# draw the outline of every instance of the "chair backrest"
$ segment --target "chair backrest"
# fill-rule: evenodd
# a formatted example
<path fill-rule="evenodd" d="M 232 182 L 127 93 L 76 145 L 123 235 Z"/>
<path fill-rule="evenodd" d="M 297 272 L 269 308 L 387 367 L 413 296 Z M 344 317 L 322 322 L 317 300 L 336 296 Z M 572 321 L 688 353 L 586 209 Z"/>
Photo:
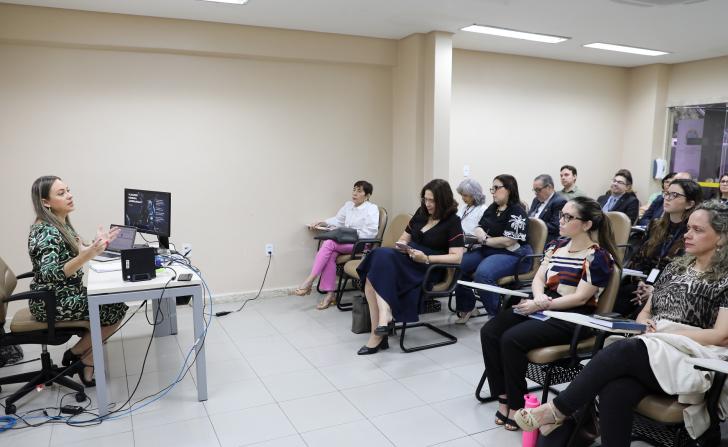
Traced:
<path fill-rule="evenodd" d="M 8 304 L 4 300 L 11 296 L 17 284 L 17 280 L 15 275 L 13 272 L 0 256 L 0 327 L 4 324 L 6 316 Z"/>
<path fill-rule="evenodd" d="M 631 230 L 632 224 L 627 215 L 621 212 L 610 211 L 606 213 L 608 219 L 609 219 L 615 238 L 615 242 L 618 247 L 618 254 L 620 257 L 619 261 L 623 263 L 626 247 Z"/>
<path fill-rule="evenodd" d="M 621 276 L 622 270 L 615 265 L 613 271 L 605 288 L 599 297 L 595 313 L 602 314 L 612 312 L 615 303 L 621 280 Z"/>
<path fill-rule="evenodd" d="M 390 224 L 388 224 L 382 238 L 382 247 L 389 247 L 391 248 L 395 246 L 395 242 L 398 241 L 408 224 L 412 216 L 408 214 L 399 214 L 394 218 Z"/>
<path fill-rule="evenodd" d="M 548 236 L 548 229 L 546 225 L 541 219 L 529 217 L 528 232 L 528 238 L 529 244 L 532 248 L 534 254 L 543 253 L 546 240 Z M 518 275 L 519 281 L 527 281 L 533 279 L 541 264 L 540 258 L 534 257 L 529 271 Z M 514 275 L 511 275 L 497 279 L 497 286 L 505 286 L 513 283 L 516 279 Z"/>
<path fill-rule="evenodd" d="M 379 206 L 379 221 L 378 232 L 375 238 L 380 240 L 382 239 L 387 225 L 388 220 L 388 216 L 387 211 L 384 207 Z"/>

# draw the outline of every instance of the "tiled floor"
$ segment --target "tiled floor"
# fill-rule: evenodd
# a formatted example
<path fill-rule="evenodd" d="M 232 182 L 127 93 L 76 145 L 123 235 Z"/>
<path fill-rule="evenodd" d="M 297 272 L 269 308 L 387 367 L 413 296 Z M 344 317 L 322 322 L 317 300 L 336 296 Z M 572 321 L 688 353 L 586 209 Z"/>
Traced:
<path fill-rule="evenodd" d="M 332 309 L 316 311 L 314 297 L 271 298 L 249 303 L 242 312 L 213 319 L 206 341 L 209 401 L 197 403 L 194 369 L 163 398 L 134 411 L 132 415 L 84 428 L 55 424 L 0 433 L 0 440 L 3 446 L 140 446 L 255 446 L 259 447 L 388 446 L 521 446 L 520 433 L 510 433 L 492 423 L 496 404 L 479 404 L 472 394 L 483 369 L 478 334 L 483 318 L 473 320 L 465 326 L 453 326 L 446 312 L 427 316 L 448 327 L 460 340 L 454 345 L 408 354 L 400 352 L 397 337 L 389 350 L 370 356 L 356 356 L 357 349 L 366 342 L 367 336 L 350 333 L 351 313 Z M 138 380 L 151 329 L 141 314 L 136 314 L 126 327 L 106 345 L 112 386 L 112 401 L 123 403 Z M 191 308 L 178 306 L 179 335 L 154 339 L 134 401 L 166 387 L 177 374 L 192 341 Z M 54 387 L 20 401 L 19 411 L 56 405 L 64 390 Z M 3 375 L 37 368 L 37 363 L 2 369 Z M 57 362 L 65 347 L 50 348 Z M 40 350 L 26 347 L 26 359 L 36 356 Z M 235 309 L 238 305 L 216 305 L 214 311 Z M 3 388 L 3 397 L 18 387 L 10 385 Z M 418 333 L 407 334 L 414 342 Z M 91 390 L 92 409 L 96 394 Z"/>

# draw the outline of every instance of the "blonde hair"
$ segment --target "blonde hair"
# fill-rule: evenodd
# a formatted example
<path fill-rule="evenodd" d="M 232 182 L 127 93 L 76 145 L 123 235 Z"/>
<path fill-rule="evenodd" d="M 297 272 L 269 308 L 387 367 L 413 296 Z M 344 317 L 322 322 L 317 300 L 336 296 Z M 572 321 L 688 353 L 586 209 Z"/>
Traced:
<path fill-rule="evenodd" d="M 76 238 L 76 233 L 67 215 L 64 223 L 51 211 L 50 207 L 44 206 L 43 199 L 50 200 L 50 191 L 54 182 L 61 179 L 56 176 L 42 176 L 35 180 L 31 188 L 31 197 L 36 217 L 36 222 L 43 222 L 56 228 L 60 233 L 64 241 L 70 246 L 71 250 L 76 255 L 79 251 L 78 242 Z"/>

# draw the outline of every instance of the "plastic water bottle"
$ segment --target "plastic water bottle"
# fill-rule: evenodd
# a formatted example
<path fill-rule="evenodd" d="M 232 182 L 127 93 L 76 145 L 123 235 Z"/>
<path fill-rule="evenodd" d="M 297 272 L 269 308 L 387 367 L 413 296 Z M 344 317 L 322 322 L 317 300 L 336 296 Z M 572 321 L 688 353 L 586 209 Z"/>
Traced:
<path fill-rule="evenodd" d="M 536 429 L 535 431 L 529 432 L 524 431 L 522 434 L 522 447 L 536 447 L 539 432 Z M 525 403 L 524 406 L 526 408 L 535 408 L 540 405 L 540 401 L 534 394 L 528 394 L 524 396 Z"/>

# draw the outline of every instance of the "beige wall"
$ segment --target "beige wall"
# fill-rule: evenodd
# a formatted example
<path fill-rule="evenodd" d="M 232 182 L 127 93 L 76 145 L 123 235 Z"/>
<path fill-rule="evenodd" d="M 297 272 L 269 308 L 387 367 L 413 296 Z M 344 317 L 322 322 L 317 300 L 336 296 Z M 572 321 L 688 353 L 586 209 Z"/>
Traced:
<path fill-rule="evenodd" d="M 577 184 L 586 192 L 595 196 L 606 190 L 613 171 L 619 167 L 622 146 L 626 83 L 626 69 L 507 55 L 456 50 L 453 55 L 453 71 L 450 180 L 456 186 L 463 178 L 463 165 L 469 165 L 472 176 L 488 188 L 494 175 L 508 173 L 518 178 L 521 197 L 529 203 L 533 197 L 531 180 L 539 173 L 551 174 L 560 190 L 558 175 L 560 165 L 571 164 L 577 167 L 579 174 Z"/>
<path fill-rule="evenodd" d="M 723 57 L 705 60 L 671 65 L 669 87 L 666 102 L 667 106 L 706 104 L 722 102 L 728 102 L 728 57 Z"/>
<path fill-rule="evenodd" d="M 267 288 L 287 287 L 299 283 L 309 271 L 315 245 L 303 223 L 333 215 L 350 194 L 352 182 L 363 177 L 375 184 L 374 202 L 390 207 L 392 140 L 391 68 L 387 63 L 396 44 L 382 45 L 381 40 L 315 35 L 316 46 L 304 53 L 309 60 L 283 57 L 270 48 L 270 29 L 258 35 L 273 58 L 246 57 L 247 48 L 231 56 L 227 41 L 214 33 L 206 36 L 205 47 L 192 52 L 139 48 L 144 42 L 127 42 L 136 33 L 151 33 L 155 23 L 161 31 L 147 42 L 152 47 L 172 36 L 192 34 L 201 26 L 217 29 L 216 25 L 177 21 L 39 9 L 39 16 L 27 15 L 36 9 L 0 6 L 4 23 L 12 22 L 11 14 L 26 25 L 18 29 L 19 40 L 3 27 L 0 54 L 3 66 L 0 85 L 0 145 L 3 160 L 0 186 L 8 202 L 0 239 L 2 255 L 18 273 L 30 267 L 26 249 L 27 229 L 32 219 L 28 188 L 37 176 L 52 173 L 65 178 L 76 197 L 77 211 L 71 216 L 80 232 L 90 238 L 97 224 L 121 223 L 123 216 L 122 189 L 131 187 L 172 192 L 172 242 L 193 244 L 193 258 L 204 271 L 215 294 L 257 290 L 265 268 L 264 243 L 273 242 L 276 248 Z M 55 14 L 68 19 L 67 30 L 52 26 L 55 38 L 65 36 L 74 43 L 49 46 L 28 33 Z M 106 30 L 117 39 L 96 46 L 94 28 Z M 306 41 L 312 33 L 301 33 L 286 42 Z M 361 48 L 375 55 L 361 64 Z M 127 21 L 134 23 L 131 33 L 117 27 Z M 333 48 L 338 55 L 333 61 L 328 52 Z M 77 31 L 87 25 L 88 35 Z M 85 37 L 92 45 L 82 45 Z"/>

